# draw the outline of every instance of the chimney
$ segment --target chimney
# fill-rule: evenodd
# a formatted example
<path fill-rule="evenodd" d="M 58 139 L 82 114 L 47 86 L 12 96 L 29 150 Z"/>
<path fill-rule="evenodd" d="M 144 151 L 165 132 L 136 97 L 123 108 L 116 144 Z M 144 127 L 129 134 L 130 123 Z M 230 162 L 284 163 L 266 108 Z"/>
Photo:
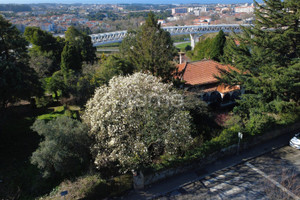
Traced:
<path fill-rule="evenodd" d="M 179 52 L 179 64 L 181 64 L 186 61 L 184 59 L 185 52 Z"/>

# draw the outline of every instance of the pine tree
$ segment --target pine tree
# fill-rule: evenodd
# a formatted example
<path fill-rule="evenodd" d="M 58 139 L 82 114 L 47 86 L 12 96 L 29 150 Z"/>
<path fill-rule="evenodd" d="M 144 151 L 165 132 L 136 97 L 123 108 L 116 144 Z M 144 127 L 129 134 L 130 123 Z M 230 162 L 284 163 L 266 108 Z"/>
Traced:
<path fill-rule="evenodd" d="M 156 76 L 162 77 L 162 79 L 166 81 L 172 79 L 172 74 L 175 70 L 175 66 L 172 61 L 176 52 L 173 42 L 169 33 L 161 28 L 160 24 L 158 24 L 157 20 L 153 12 L 150 12 L 146 21 L 138 30 L 134 30 L 130 31 L 128 35 L 122 43 L 120 50 L 121 54 L 133 64 L 140 71 L 147 71 L 151 73 Z"/>
<path fill-rule="evenodd" d="M 223 55 L 224 51 L 223 50 L 226 42 L 226 38 L 224 32 L 221 30 L 220 30 L 216 37 L 213 40 L 210 52 L 210 58 L 217 61 L 220 61 L 220 59 Z"/>
<path fill-rule="evenodd" d="M 205 59 L 209 59 L 210 57 L 210 49 L 212 45 L 213 39 L 209 38 L 205 38 L 207 39 L 200 40 L 196 45 L 193 51 L 191 51 L 187 53 L 188 57 L 189 57 L 194 61 Z"/>
<path fill-rule="evenodd" d="M 61 55 L 61 69 L 65 79 L 65 81 L 67 81 L 67 77 L 70 71 L 71 70 L 76 72 L 80 72 L 81 71 L 82 63 L 79 50 L 73 45 L 68 42 L 66 42 L 65 46 Z"/>
<path fill-rule="evenodd" d="M 77 48 L 80 53 L 81 60 L 86 62 L 88 63 L 92 63 L 94 62 L 96 58 L 96 53 L 95 55 L 96 50 L 91 41 L 91 37 L 81 32 L 74 27 L 72 26 L 70 27 L 69 27 L 65 34 L 66 42 Z"/>
<path fill-rule="evenodd" d="M 260 5 L 255 1 L 256 8 L 255 13 L 256 19 L 254 27 L 243 28 L 242 35 L 235 35 L 228 44 L 225 54 L 229 63 L 233 65 L 236 69 L 229 72 L 222 71 L 222 75 L 219 80 L 228 85 L 241 85 L 246 91 L 235 110 L 241 116 L 245 119 L 253 119 L 259 115 L 263 115 L 269 112 L 268 116 L 272 116 L 272 114 L 279 114 L 291 112 L 295 109 L 295 106 L 299 106 L 299 82 L 300 72 L 299 67 L 300 29 L 299 25 L 300 11 L 300 2 L 297 0 L 264 0 L 265 5 Z M 239 41 L 240 45 L 236 45 L 234 40 Z"/>
<path fill-rule="evenodd" d="M 196 44 L 195 49 L 191 52 L 188 53 L 188 55 L 193 61 L 205 59 L 211 59 L 216 61 L 220 61 L 223 55 L 224 51 L 223 49 L 224 49 L 226 41 L 226 38 L 224 33 L 222 30 L 213 38 L 207 38 L 203 39 Z"/>

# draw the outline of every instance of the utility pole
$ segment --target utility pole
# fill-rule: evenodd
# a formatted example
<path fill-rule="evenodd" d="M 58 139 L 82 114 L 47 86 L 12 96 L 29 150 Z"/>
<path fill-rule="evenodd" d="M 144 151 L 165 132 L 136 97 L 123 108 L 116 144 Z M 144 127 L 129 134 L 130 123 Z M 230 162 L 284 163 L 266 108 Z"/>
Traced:
<path fill-rule="evenodd" d="M 238 142 L 237 151 L 237 155 L 239 155 L 240 144 L 240 140 L 243 138 L 243 134 L 240 132 L 238 132 L 238 139 L 239 137 Z"/>

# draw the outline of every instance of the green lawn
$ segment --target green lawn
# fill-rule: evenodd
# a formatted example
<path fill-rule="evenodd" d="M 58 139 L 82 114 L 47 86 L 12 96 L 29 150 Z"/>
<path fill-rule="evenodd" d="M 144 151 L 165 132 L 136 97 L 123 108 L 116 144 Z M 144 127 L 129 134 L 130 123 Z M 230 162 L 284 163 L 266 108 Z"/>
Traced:
<path fill-rule="evenodd" d="M 106 48 L 120 48 L 118 47 L 122 44 L 120 43 L 111 43 L 109 44 L 105 44 L 97 46 L 97 49 Z"/>
<path fill-rule="evenodd" d="M 183 43 L 175 46 L 178 48 L 182 51 L 185 51 L 186 46 L 191 45 L 191 42 L 185 42 L 187 43 Z"/>

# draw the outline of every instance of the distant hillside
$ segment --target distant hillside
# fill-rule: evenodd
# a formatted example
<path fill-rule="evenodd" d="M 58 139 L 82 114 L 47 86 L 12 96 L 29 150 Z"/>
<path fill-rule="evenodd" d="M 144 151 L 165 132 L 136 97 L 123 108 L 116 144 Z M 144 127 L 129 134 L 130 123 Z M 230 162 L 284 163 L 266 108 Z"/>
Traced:
<path fill-rule="evenodd" d="M 19 12 L 32 11 L 31 7 L 29 5 L 19 4 L 0 4 L 0 11 L 8 11 Z"/>

